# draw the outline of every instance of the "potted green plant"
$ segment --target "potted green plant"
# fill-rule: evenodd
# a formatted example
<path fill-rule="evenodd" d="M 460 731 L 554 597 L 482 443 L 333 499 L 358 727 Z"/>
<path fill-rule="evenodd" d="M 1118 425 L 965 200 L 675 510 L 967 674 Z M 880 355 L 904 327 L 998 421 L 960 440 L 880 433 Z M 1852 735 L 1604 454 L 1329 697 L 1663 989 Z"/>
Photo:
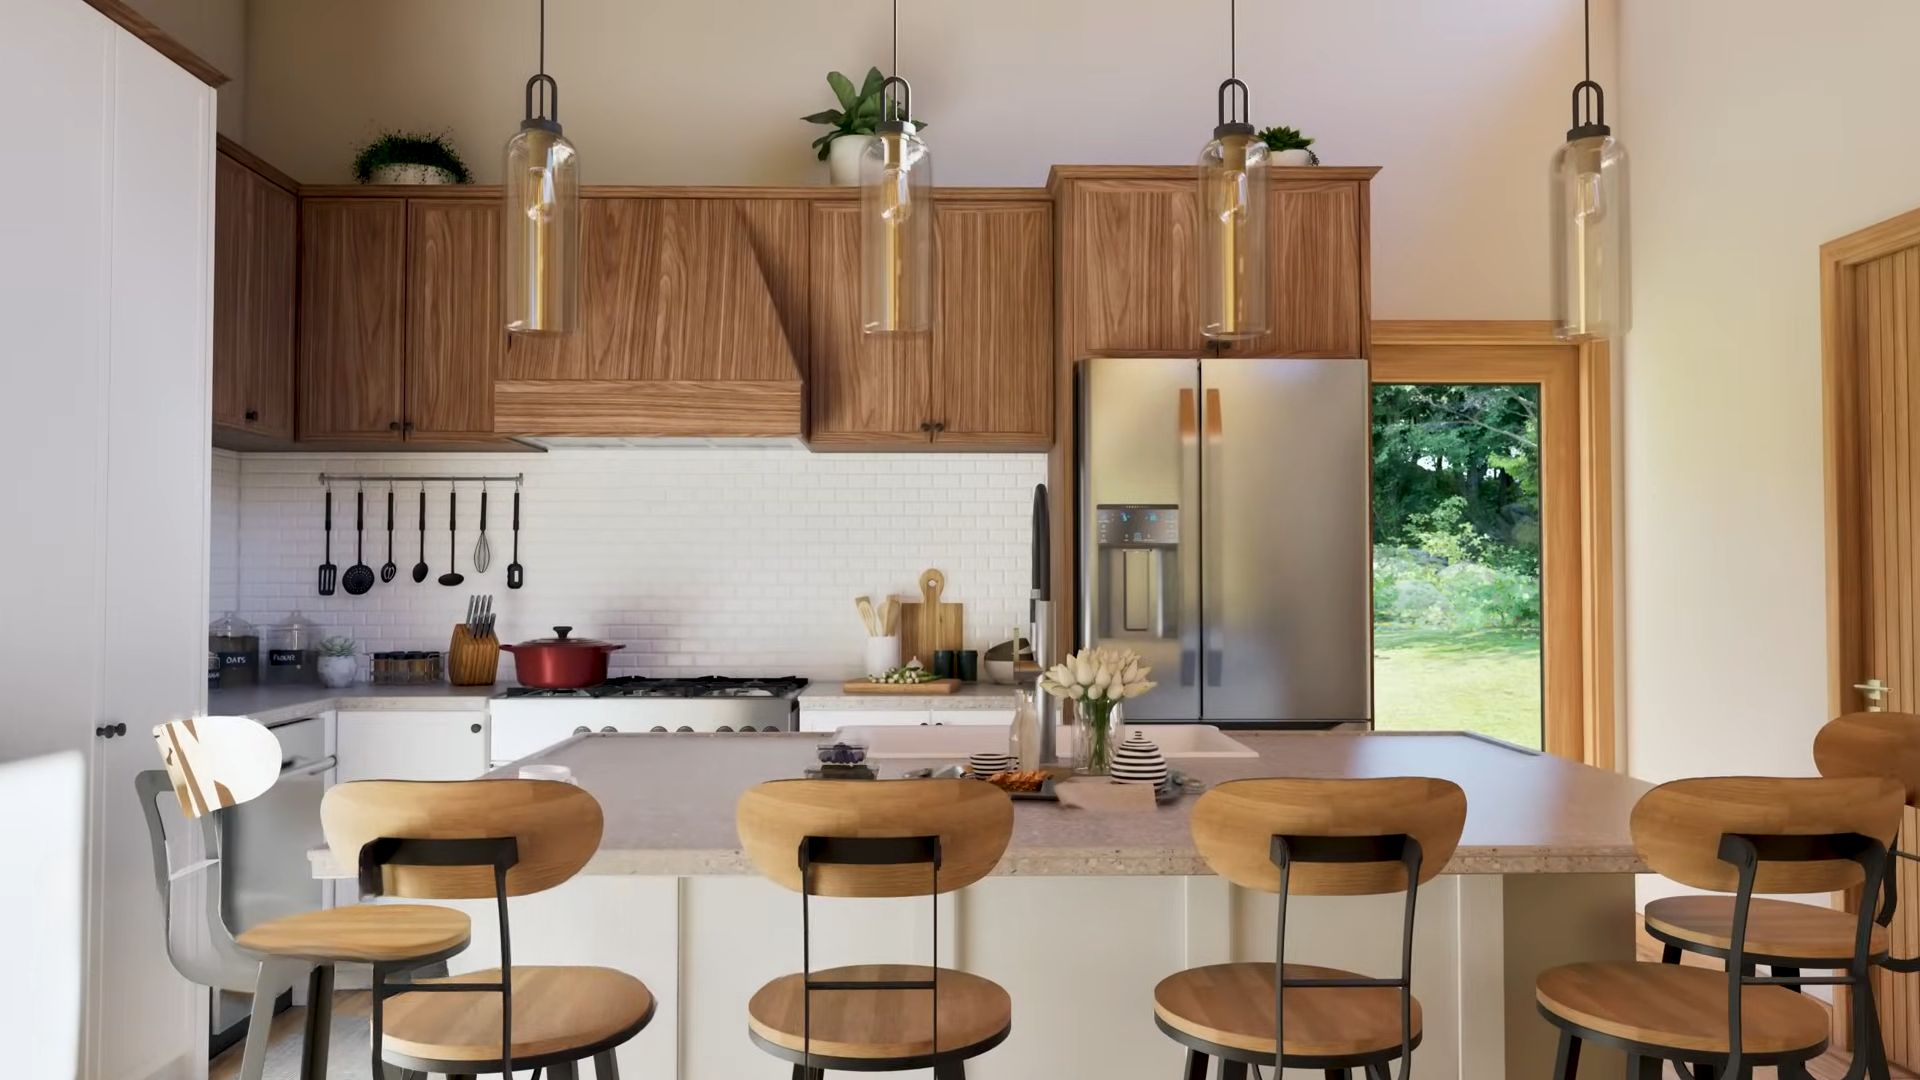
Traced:
<path fill-rule="evenodd" d="M 825 125 L 831 129 L 811 143 L 819 160 L 828 162 L 831 183 L 849 186 L 859 184 L 859 164 L 861 156 L 875 138 L 874 131 L 881 118 L 883 75 L 877 67 L 872 67 L 858 88 L 841 72 L 831 70 L 826 77 L 840 107 L 820 111 L 802 118 L 804 122 Z M 916 118 L 914 122 L 915 129 L 924 129 L 927 125 Z"/>
<path fill-rule="evenodd" d="M 1298 129 L 1284 126 L 1272 126 L 1259 132 L 1259 136 L 1268 147 L 1272 164 L 1286 166 L 1319 165 L 1320 161 L 1316 153 L 1310 149 L 1315 139 L 1304 136 Z"/>
<path fill-rule="evenodd" d="M 341 635 L 324 639 L 321 643 L 318 670 L 322 683 L 329 688 L 344 688 L 353 685 L 357 675 L 356 642 L 352 639 Z"/>
<path fill-rule="evenodd" d="M 387 131 L 359 150 L 351 167 L 356 180 L 364 184 L 463 184 L 471 182 L 471 173 L 445 134 Z"/>

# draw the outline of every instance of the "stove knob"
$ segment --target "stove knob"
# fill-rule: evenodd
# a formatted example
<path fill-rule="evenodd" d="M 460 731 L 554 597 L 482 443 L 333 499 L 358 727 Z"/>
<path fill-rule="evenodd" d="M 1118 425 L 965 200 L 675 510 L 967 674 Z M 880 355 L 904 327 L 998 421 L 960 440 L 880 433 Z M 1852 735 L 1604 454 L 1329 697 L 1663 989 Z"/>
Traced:
<path fill-rule="evenodd" d="M 735 730 L 731 726 L 725 725 L 721 725 L 715 729 L 717 733 L 731 733 Z"/>
<path fill-rule="evenodd" d="M 601 727 L 600 733 L 609 734 L 617 733 L 618 729 L 611 725 Z"/>
<path fill-rule="evenodd" d="M 583 725 L 575 728 L 572 733 L 574 735 L 582 735 L 592 733 L 589 727 Z"/>
<path fill-rule="evenodd" d="M 693 733 L 693 729 L 689 726 L 683 725 L 675 729 L 677 733 Z"/>
<path fill-rule="evenodd" d="M 649 729 L 651 733 L 667 733 L 669 730 L 665 727 L 660 725 L 655 725 Z"/>

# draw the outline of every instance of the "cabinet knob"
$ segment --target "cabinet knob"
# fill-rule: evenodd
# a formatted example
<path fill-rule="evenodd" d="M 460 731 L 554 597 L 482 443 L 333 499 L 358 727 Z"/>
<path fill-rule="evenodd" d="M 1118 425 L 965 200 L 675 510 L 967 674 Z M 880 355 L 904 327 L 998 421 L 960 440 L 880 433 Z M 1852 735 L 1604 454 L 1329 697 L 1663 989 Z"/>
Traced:
<path fill-rule="evenodd" d="M 932 424 L 932 429 L 936 434 L 939 433 L 944 432 L 946 426 L 944 420 L 939 421 L 934 421 Z"/>
<path fill-rule="evenodd" d="M 931 432 L 932 428 L 932 422 L 927 420 L 922 420 L 919 425 L 919 430 L 923 432 Z"/>
<path fill-rule="evenodd" d="M 401 430 L 401 422 L 396 420 L 389 423 L 388 427 L 390 431 L 394 431 L 397 432 Z"/>
<path fill-rule="evenodd" d="M 259 418 L 259 414 L 257 410 L 253 409 L 247 409 L 244 415 L 245 420 L 249 422 L 256 422 Z"/>
<path fill-rule="evenodd" d="M 96 736 L 105 739 L 109 739 L 126 734 L 126 725 L 122 723 L 108 724 L 96 727 Z"/>
<path fill-rule="evenodd" d="M 415 423 L 409 420 L 403 423 L 402 427 L 405 432 L 410 433 L 415 429 Z"/>
<path fill-rule="evenodd" d="M 482 731 L 482 725 L 479 723 L 474 723 L 470 725 L 470 732 L 477 734 Z"/>

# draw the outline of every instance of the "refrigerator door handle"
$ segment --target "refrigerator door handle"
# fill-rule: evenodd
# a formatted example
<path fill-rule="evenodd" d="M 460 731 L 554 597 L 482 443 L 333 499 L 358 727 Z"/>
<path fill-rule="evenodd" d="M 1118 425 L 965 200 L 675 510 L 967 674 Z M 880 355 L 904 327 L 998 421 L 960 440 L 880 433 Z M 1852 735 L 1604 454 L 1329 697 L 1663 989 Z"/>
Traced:
<path fill-rule="evenodd" d="M 1205 685 L 1217 687 L 1222 683 L 1225 649 L 1224 629 L 1226 622 L 1221 586 L 1225 564 L 1218 549 L 1227 530 L 1214 524 L 1227 512 L 1212 493 L 1221 489 L 1216 477 L 1221 466 L 1218 451 L 1224 444 L 1223 406 L 1218 388 L 1207 388 L 1204 393 L 1202 422 L 1203 430 L 1200 467 L 1201 499 L 1206 509 L 1205 518 L 1199 522 L 1201 541 L 1201 607 L 1205 621 Z"/>
<path fill-rule="evenodd" d="M 1201 618 L 1200 571 L 1197 543 L 1187 542 L 1199 527 L 1198 502 L 1200 440 L 1197 422 L 1198 414 L 1195 390 L 1187 388 L 1178 391 L 1179 473 L 1178 501 L 1183 534 L 1178 557 L 1178 631 L 1181 641 L 1179 686 L 1194 686 L 1198 678 Z"/>

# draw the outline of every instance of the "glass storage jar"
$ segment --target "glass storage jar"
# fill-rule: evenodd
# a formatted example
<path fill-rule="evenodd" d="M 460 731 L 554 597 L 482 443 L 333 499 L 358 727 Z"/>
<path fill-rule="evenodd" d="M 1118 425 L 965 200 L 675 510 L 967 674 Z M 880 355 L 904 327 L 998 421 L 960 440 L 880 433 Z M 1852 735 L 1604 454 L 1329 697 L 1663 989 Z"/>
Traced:
<path fill-rule="evenodd" d="M 314 685 L 319 683 L 318 663 L 320 634 L 317 626 L 295 610 L 284 620 L 270 629 L 264 682 L 269 685 Z"/>
<path fill-rule="evenodd" d="M 257 685 L 260 680 L 259 659 L 259 634 L 255 626 L 230 611 L 211 622 L 209 629 L 209 651 L 215 656 L 220 674 L 219 684 L 223 689 Z"/>

